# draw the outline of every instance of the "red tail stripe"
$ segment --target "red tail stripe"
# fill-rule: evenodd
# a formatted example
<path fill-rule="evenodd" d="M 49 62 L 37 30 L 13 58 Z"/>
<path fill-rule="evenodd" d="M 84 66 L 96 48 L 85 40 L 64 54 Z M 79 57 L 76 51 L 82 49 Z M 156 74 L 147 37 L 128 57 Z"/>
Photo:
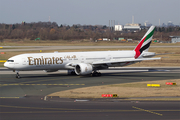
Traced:
<path fill-rule="evenodd" d="M 144 39 L 140 41 L 140 42 L 135 49 L 136 55 L 133 57 L 138 58 L 139 57 L 141 53 L 139 52 L 141 51 L 139 51 L 143 43 L 146 38 L 145 36 Z"/>

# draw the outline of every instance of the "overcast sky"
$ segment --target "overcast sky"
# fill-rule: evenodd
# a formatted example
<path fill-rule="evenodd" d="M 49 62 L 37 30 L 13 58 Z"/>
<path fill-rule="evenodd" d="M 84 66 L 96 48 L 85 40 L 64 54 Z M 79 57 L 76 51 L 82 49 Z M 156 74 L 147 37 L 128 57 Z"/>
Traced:
<path fill-rule="evenodd" d="M 148 21 L 154 25 L 159 25 L 159 18 L 161 22 L 167 24 L 168 21 L 172 21 L 176 25 L 180 25 L 180 0 L 0 0 L 0 23 L 8 23 L 6 24 L 20 23 L 24 21 L 28 23 L 33 22 L 39 22 L 37 21 L 47 22 L 50 15 L 51 22 L 55 22 L 59 25 L 64 24 L 71 25 L 75 24 L 88 25 L 109 25 L 109 20 L 114 20 L 120 24 L 132 23 L 132 16 L 134 16 L 134 23 L 143 23 L 146 21 Z"/>

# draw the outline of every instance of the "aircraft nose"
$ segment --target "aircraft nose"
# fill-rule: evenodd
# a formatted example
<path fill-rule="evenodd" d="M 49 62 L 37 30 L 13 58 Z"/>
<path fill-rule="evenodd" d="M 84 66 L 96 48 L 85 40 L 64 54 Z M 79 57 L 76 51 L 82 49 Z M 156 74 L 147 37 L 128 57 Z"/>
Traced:
<path fill-rule="evenodd" d="M 4 68 L 5 67 L 9 69 L 13 69 L 14 66 L 13 65 L 8 63 L 9 62 L 5 62 L 4 64 Z"/>
<path fill-rule="evenodd" d="M 7 62 L 5 62 L 4 64 L 5 65 L 3 66 L 8 68 Z"/>

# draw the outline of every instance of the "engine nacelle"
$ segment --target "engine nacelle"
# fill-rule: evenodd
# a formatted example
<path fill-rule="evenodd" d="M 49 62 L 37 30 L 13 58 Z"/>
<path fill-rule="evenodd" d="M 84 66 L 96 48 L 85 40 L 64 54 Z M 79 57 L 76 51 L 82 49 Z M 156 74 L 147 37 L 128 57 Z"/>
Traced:
<path fill-rule="evenodd" d="M 75 73 L 78 75 L 86 75 L 92 73 L 93 69 L 92 65 L 83 63 L 80 63 L 76 65 L 75 68 Z"/>

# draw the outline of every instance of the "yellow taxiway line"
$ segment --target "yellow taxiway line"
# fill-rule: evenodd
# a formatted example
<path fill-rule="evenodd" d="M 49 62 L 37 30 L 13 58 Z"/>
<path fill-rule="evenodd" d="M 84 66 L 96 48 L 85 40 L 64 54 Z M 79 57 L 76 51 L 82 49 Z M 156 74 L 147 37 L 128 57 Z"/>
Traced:
<path fill-rule="evenodd" d="M 36 86 L 44 85 L 42 86 L 49 85 L 59 86 L 62 85 L 72 85 L 70 86 L 74 85 L 74 86 L 78 85 L 76 86 L 80 85 L 81 86 L 86 84 L 0 84 L 0 86 L 14 86 L 21 85 L 25 86 L 28 85 L 26 86 L 33 85 L 38 85 Z"/>

